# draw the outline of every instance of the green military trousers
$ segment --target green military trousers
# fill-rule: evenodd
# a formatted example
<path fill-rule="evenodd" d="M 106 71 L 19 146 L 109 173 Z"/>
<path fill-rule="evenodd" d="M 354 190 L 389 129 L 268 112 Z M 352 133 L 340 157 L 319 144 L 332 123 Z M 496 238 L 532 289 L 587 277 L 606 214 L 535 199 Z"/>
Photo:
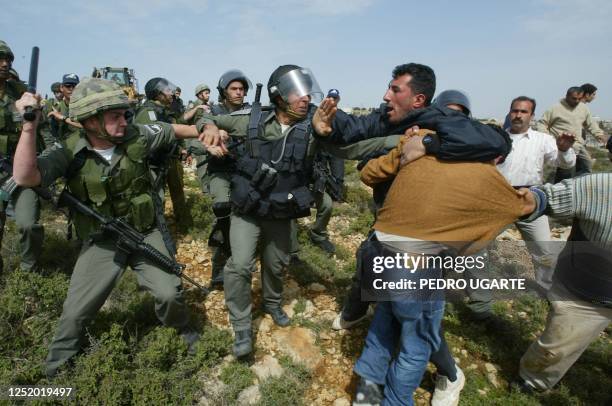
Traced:
<path fill-rule="evenodd" d="M 192 222 L 191 216 L 186 203 L 184 188 L 183 173 L 183 169 L 182 162 L 176 158 L 170 158 L 168 164 L 168 171 L 166 177 L 166 182 L 168 186 L 168 190 L 172 201 L 174 217 L 177 225 L 186 228 L 190 226 Z"/>
<path fill-rule="evenodd" d="M 333 209 L 333 201 L 328 193 L 324 192 L 324 193 L 315 195 L 315 202 L 316 214 L 315 221 L 311 227 L 309 233 L 312 240 L 317 242 L 327 240 L 328 236 L 327 227 L 331 218 Z M 298 229 L 297 224 L 297 220 L 291 220 L 291 247 L 290 251 L 291 255 L 295 255 L 299 252 L 300 248 L 297 236 Z"/>
<path fill-rule="evenodd" d="M 226 203 L 230 201 L 231 174 L 227 172 L 218 172 L 207 175 L 203 179 L 203 190 L 206 189 L 210 195 L 213 201 L 213 204 Z M 212 278 L 211 282 L 214 284 L 222 284 L 224 280 L 223 274 L 223 270 L 227 262 L 229 253 L 225 250 L 219 247 L 212 247 Z M 221 221 L 218 217 L 216 221 Z M 204 184 L 206 181 L 206 187 Z"/>
<path fill-rule="evenodd" d="M 40 201 L 38 195 L 31 189 L 25 189 L 19 188 L 11 199 L 10 204 L 13 208 L 15 220 L 20 237 L 19 241 L 20 245 L 21 261 L 20 268 L 23 270 L 30 270 L 34 268 L 42 251 L 44 235 L 44 229 L 42 225 L 38 224 L 40 217 Z M 1 201 L 0 204 L 0 243 L 2 240 L 6 217 L 6 202 Z"/>
<path fill-rule="evenodd" d="M 84 243 L 73 271 L 68 292 L 46 362 L 46 371 L 48 376 L 53 376 L 59 367 L 80 351 L 85 329 L 101 307 L 124 272 L 125 266 L 114 263 L 116 249 L 114 241 L 104 240 L 93 243 Z M 136 274 L 139 285 L 153 294 L 155 301 L 155 311 L 158 318 L 164 325 L 181 329 L 188 324 L 188 314 L 185 305 L 181 280 L 178 276 L 164 271 L 140 254 L 132 254 L 127 261 Z M 155 230 L 146 236 L 145 241 L 164 254 L 169 255 L 159 231 Z"/>
<path fill-rule="evenodd" d="M 266 220 L 250 216 L 231 215 L 230 237 L 232 256 L 228 261 L 224 270 L 224 289 L 226 305 L 229 311 L 229 318 L 235 331 L 250 330 L 252 321 L 251 308 L 252 307 L 251 286 L 252 270 L 255 265 L 258 243 L 261 247 L 261 279 L 263 302 L 264 309 L 272 310 L 280 307 L 283 287 L 282 280 L 282 268 L 288 264 L 290 243 L 291 220 Z"/>

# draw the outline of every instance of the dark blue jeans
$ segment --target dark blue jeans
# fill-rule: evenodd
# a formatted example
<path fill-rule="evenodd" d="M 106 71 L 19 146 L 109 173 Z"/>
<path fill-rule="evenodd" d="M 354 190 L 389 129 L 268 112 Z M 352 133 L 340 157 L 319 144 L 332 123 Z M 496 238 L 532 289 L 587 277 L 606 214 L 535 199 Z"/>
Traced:
<path fill-rule="evenodd" d="M 364 349 L 354 368 L 355 372 L 362 377 L 378 384 L 385 385 L 383 405 L 413 405 L 412 394 L 421 381 L 431 353 L 439 348 L 441 339 L 439 333 L 444 310 L 444 301 L 403 301 L 379 302 L 365 342 Z M 399 354 L 393 358 L 398 346 Z"/>

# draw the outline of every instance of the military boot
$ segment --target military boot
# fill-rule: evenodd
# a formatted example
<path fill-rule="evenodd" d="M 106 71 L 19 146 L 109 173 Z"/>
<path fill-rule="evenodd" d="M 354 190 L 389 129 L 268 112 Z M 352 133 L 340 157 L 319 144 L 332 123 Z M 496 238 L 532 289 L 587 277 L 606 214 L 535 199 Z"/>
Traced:
<path fill-rule="evenodd" d="M 188 355 L 196 355 L 196 346 L 200 339 L 200 334 L 191 327 L 186 327 L 178 331 L 180 335 L 188 346 Z"/>
<path fill-rule="evenodd" d="M 289 325 L 291 322 L 291 320 L 282 308 L 278 307 L 273 309 L 268 309 L 264 307 L 263 310 L 265 313 L 270 314 L 272 318 L 275 323 L 276 324 L 281 327 L 285 327 Z"/>
<path fill-rule="evenodd" d="M 233 346 L 233 352 L 236 358 L 242 358 L 252 353 L 253 349 L 252 337 L 252 333 L 251 329 L 247 330 L 241 330 L 235 331 L 235 340 Z"/>

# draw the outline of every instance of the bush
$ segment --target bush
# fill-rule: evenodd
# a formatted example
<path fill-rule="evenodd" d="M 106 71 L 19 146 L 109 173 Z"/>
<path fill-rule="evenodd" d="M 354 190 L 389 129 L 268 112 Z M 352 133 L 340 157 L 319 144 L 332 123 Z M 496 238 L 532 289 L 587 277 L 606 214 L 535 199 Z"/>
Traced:
<path fill-rule="evenodd" d="M 225 383 L 227 386 L 224 396 L 228 401 L 235 401 L 241 391 L 254 384 L 255 375 L 249 367 L 243 363 L 238 362 L 234 362 L 227 365 L 222 369 L 220 377 L 221 381 Z"/>
<path fill-rule="evenodd" d="M 261 401 L 261 405 L 265 406 L 288 405 L 300 405 L 304 404 L 304 394 L 310 383 L 311 378 L 311 374 L 304 366 L 294 363 L 287 357 L 281 357 L 279 361 L 285 372 L 279 377 L 272 377 L 266 380 L 260 385 Z"/>

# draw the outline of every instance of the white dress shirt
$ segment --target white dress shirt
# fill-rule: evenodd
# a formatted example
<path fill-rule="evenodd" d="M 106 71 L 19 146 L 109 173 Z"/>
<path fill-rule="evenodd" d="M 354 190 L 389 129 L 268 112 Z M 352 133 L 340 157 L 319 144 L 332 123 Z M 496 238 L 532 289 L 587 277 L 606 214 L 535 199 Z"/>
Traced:
<path fill-rule="evenodd" d="M 516 134 L 508 132 L 512 140 L 512 150 L 503 163 L 497 165 L 497 168 L 510 184 L 514 186 L 524 186 L 539 185 L 543 184 L 544 178 L 544 165 L 546 163 L 566 169 L 572 168 L 575 164 L 576 160 L 576 155 L 572 147 L 564 152 L 558 150 L 555 138 L 551 135 L 530 129 L 526 133 Z"/>

